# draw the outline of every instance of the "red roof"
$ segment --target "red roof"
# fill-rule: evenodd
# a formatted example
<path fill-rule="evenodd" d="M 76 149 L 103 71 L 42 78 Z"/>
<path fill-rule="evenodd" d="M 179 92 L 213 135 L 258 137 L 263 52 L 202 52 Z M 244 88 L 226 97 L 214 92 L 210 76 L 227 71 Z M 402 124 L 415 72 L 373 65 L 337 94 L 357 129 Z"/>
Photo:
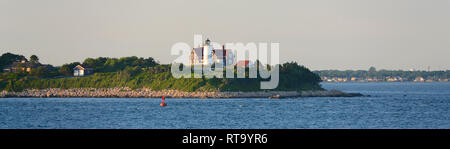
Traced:
<path fill-rule="evenodd" d="M 236 64 L 236 66 L 248 66 L 250 62 L 250 60 L 240 60 L 242 61 L 238 61 Z"/>

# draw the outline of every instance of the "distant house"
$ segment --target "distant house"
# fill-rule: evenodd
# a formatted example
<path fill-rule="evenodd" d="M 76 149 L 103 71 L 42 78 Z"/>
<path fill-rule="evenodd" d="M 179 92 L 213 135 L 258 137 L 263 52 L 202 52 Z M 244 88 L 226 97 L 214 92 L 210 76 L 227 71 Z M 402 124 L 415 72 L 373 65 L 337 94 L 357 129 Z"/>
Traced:
<path fill-rule="evenodd" d="M 74 69 L 73 67 L 74 72 L 74 76 L 83 76 L 91 74 L 93 74 L 94 71 L 92 70 L 94 69 L 84 65 L 77 65 Z"/>
<path fill-rule="evenodd" d="M 49 65 L 43 65 L 39 63 L 32 63 L 28 62 L 25 60 L 19 60 L 15 62 L 14 62 L 9 66 L 3 69 L 3 72 L 30 72 L 31 70 L 40 66 L 44 66 L 46 67 Z"/>

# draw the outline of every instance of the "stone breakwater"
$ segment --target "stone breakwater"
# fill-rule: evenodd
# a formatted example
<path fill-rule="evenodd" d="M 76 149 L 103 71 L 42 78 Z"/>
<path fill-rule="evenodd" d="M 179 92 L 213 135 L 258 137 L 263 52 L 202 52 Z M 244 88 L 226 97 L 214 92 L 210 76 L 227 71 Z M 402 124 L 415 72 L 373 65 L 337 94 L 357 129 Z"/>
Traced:
<path fill-rule="evenodd" d="M 62 89 L 58 88 L 40 89 L 27 89 L 19 92 L 1 91 L 0 94 L 0 98 L 17 97 L 30 97 L 45 98 L 54 97 L 65 98 L 69 97 L 110 98 L 159 98 L 163 96 L 170 98 L 277 98 L 300 97 L 345 97 L 362 96 L 358 93 L 345 93 L 341 91 L 336 90 L 326 91 L 304 91 L 300 92 L 294 91 L 268 91 L 246 92 L 188 92 L 173 90 L 154 91 L 154 90 L 144 88 L 132 90 L 132 89 L 124 87 L 119 88 L 84 88 Z"/>

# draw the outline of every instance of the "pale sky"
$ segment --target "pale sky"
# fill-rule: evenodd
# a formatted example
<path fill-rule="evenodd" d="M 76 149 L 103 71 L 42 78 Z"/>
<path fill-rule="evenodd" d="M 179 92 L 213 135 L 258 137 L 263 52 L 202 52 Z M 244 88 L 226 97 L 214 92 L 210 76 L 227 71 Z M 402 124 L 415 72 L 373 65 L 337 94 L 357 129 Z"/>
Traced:
<path fill-rule="evenodd" d="M 128 56 L 153 57 L 163 63 L 169 63 L 177 56 L 170 56 L 170 47 L 177 42 L 186 42 L 193 46 L 194 34 L 201 34 L 218 43 L 237 42 L 280 42 L 280 61 L 296 61 L 314 70 L 331 69 L 367 69 L 371 66 L 381 69 L 426 69 L 430 65 L 432 70 L 450 70 L 450 0 L 278 0 L 257 0 L 253 1 L 233 0 L 163 0 L 159 1 L 153 0 L 0 0 L 0 53 L 10 52 L 22 54 L 28 57 L 32 54 L 38 55 L 43 63 L 49 63 L 56 66 L 66 63 L 83 60 L 88 57 L 119 57 Z"/>

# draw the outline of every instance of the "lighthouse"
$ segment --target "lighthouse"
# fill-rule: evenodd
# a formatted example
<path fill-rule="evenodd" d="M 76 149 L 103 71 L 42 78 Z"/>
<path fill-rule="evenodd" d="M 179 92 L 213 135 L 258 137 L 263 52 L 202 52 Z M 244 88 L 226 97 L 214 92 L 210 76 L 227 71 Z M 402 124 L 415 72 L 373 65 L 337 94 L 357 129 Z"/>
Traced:
<path fill-rule="evenodd" d="M 212 64 L 212 49 L 213 49 L 211 45 L 211 40 L 210 42 L 209 38 L 205 41 L 203 49 L 203 65 L 208 65 Z"/>
<path fill-rule="evenodd" d="M 224 66 L 235 63 L 234 62 L 234 55 L 231 49 L 225 49 L 225 44 L 224 46 L 223 44 L 221 48 L 214 49 L 213 44 L 209 38 L 203 42 L 197 48 L 193 48 L 191 52 L 190 53 L 190 65 L 212 65 L 215 63 L 220 63 Z"/>

